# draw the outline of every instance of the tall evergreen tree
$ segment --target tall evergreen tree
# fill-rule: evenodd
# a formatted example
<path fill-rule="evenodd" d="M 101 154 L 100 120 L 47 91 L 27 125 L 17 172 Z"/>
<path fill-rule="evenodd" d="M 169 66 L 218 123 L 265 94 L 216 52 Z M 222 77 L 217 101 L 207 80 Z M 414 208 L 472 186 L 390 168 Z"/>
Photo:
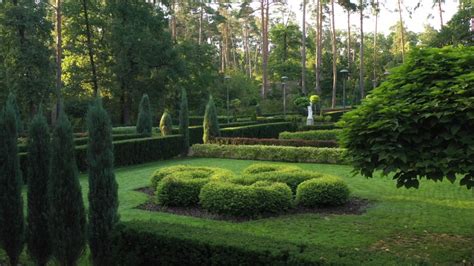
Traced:
<path fill-rule="evenodd" d="M 140 102 L 139 109 L 138 119 L 137 123 L 136 128 L 137 133 L 147 136 L 151 136 L 152 134 L 152 119 L 150 103 L 149 98 L 147 94 L 144 94 Z"/>
<path fill-rule="evenodd" d="M 16 122 L 17 134 L 21 133 L 22 131 L 22 127 L 21 116 L 16 96 L 12 93 L 10 93 L 7 99 L 7 104 L 11 105 L 14 111 L 16 118 Z"/>
<path fill-rule="evenodd" d="M 117 192 L 118 186 L 115 179 L 114 168 L 114 159 L 112 139 L 112 129 L 110 119 L 106 111 L 102 106 L 100 99 L 97 99 L 95 103 L 90 107 L 87 117 L 88 131 L 89 135 L 88 152 L 89 180 L 89 235 L 89 241 L 92 257 L 92 261 L 94 265 L 113 265 L 110 259 L 111 253 L 111 234 L 115 225 L 119 219 L 117 211 L 118 207 L 118 196 Z"/>
<path fill-rule="evenodd" d="M 84 251 L 86 242 L 86 220 L 84 206 L 75 158 L 73 137 L 71 124 L 63 111 L 61 111 L 53 135 L 51 147 L 51 168 L 50 183 L 48 189 L 48 193 L 51 206 L 49 216 L 49 226 L 51 234 L 52 248 L 52 254 L 61 266 L 75 265 L 77 261 Z"/>
<path fill-rule="evenodd" d="M 181 93 L 181 100 L 179 116 L 179 131 L 183 136 L 183 153 L 186 155 L 188 151 L 190 143 L 189 138 L 189 116 L 188 103 L 186 89 L 182 88 Z"/>
<path fill-rule="evenodd" d="M 172 120 L 171 115 L 167 112 L 169 111 L 165 111 L 162 116 L 160 122 L 160 130 L 162 135 L 164 136 L 171 135 L 172 133 Z"/>
<path fill-rule="evenodd" d="M 209 140 L 214 137 L 219 137 L 220 135 L 220 130 L 217 113 L 213 98 L 214 97 L 210 96 L 209 101 L 206 107 L 204 119 L 203 124 L 203 142 L 207 144 Z"/>
<path fill-rule="evenodd" d="M 48 223 L 49 203 L 47 193 L 50 174 L 50 158 L 51 154 L 50 147 L 50 133 L 48 127 L 47 121 L 41 111 L 33 118 L 29 129 L 28 150 L 28 164 L 29 168 L 28 181 L 28 195 L 27 238 L 27 247 L 29 253 L 37 265 L 46 265 L 51 255 L 51 244 L 48 227 Z"/>
<path fill-rule="evenodd" d="M 19 164 L 17 145 L 17 117 L 14 108 L 8 101 L 5 110 L 1 112 L 0 117 L 0 211 L 0 242 L 2 246 L 9 258 L 10 265 L 17 265 L 23 247 L 24 227 L 23 202 L 21 194 L 22 179 Z"/>

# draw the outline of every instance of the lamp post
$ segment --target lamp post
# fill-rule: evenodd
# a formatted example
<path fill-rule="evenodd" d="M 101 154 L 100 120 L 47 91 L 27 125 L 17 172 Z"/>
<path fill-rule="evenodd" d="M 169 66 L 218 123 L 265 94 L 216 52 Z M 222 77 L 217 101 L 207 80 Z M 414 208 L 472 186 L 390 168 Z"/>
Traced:
<path fill-rule="evenodd" d="M 347 69 L 343 69 L 339 71 L 343 80 L 343 108 L 345 111 L 346 107 L 346 78 L 348 77 L 349 71 Z"/>
<path fill-rule="evenodd" d="M 283 112 L 285 118 L 286 116 L 286 82 L 288 79 L 288 77 L 286 76 L 282 76 L 282 82 L 283 98 Z"/>
<path fill-rule="evenodd" d="M 227 124 L 231 123 L 230 122 L 229 117 L 229 107 L 230 103 L 229 92 L 229 87 L 228 82 L 231 78 L 231 77 L 227 75 L 224 77 L 224 81 L 226 89 L 226 99 L 227 119 Z"/>

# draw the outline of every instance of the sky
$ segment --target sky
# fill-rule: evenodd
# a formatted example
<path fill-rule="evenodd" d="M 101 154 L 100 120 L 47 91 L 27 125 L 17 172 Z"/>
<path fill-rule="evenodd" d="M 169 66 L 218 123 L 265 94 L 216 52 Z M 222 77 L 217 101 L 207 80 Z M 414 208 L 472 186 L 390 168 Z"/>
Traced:
<path fill-rule="evenodd" d="M 402 0 L 403 4 L 402 8 L 403 12 L 402 16 L 406 27 L 411 31 L 418 32 L 423 32 L 425 24 L 430 24 L 436 29 L 440 29 L 440 21 L 438 7 L 437 5 L 433 7 L 433 0 L 421 0 L 421 6 L 416 10 L 410 16 L 406 8 L 413 10 L 414 6 L 418 1 L 412 0 Z M 397 11 L 397 0 L 379 0 L 383 5 L 379 14 L 378 27 L 378 31 L 387 34 L 390 32 L 390 27 L 397 23 L 399 19 L 399 16 Z M 458 4 L 458 0 L 445 0 L 445 3 L 442 5 L 443 9 L 443 24 L 450 20 L 457 10 Z M 336 28 L 344 30 L 347 29 L 347 14 L 338 4 L 335 5 L 336 23 Z M 302 0 L 288 0 L 287 2 L 296 16 L 297 20 L 300 25 L 302 24 L 302 15 L 301 6 Z M 367 32 L 373 30 L 375 26 L 375 19 L 371 14 L 370 8 L 367 8 L 365 14 L 371 17 L 364 19 L 364 28 Z M 358 28 L 360 23 L 359 22 L 359 14 L 351 14 L 351 24 Z M 313 0 L 308 0 L 309 5 L 316 1 Z M 359 1 L 351 1 L 355 3 Z M 308 12 L 307 17 L 310 17 Z"/>

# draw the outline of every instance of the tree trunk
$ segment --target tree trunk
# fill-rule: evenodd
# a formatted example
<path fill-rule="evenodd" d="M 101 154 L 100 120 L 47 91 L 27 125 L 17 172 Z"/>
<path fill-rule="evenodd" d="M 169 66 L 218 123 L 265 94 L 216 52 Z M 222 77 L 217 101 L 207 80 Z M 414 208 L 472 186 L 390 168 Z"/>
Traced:
<path fill-rule="evenodd" d="M 305 96 L 307 94 L 306 85 L 306 7 L 307 1 L 303 0 L 303 8 L 302 29 L 302 34 L 301 55 L 301 63 L 302 71 L 301 82 L 302 92 Z"/>
<path fill-rule="evenodd" d="M 322 59 L 321 61 L 322 51 L 321 43 L 322 37 L 322 5 L 321 0 L 317 0 L 316 9 L 317 7 L 317 12 L 316 25 L 317 29 L 316 34 L 316 65 L 315 70 L 316 78 L 316 82 L 315 86 L 316 94 L 320 96 L 321 98 L 322 91 L 320 86 L 321 74 L 321 65 Z"/>
<path fill-rule="evenodd" d="M 268 91 L 268 72 L 267 68 L 268 64 L 268 24 L 269 4 L 268 0 L 261 0 L 261 5 L 262 27 L 262 39 L 263 43 L 262 48 L 262 87 L 261 96 L 264 100 L 265 99 Z"/>
<path fill-rule="evenodd" d="M 373 58 L 373 88 L 374 90 L 377 86 L 377 76 L 376 72 L 377 64 L 377 52 L 378 54 L 377 47 L 377 40 L 378 14 L 379 1 L 378 0 L 376 1 L 375 20 L 374 40 L 373 47 L 374 45 Z"/>
<path fill-rule="evenodd" d="M 332 96 L 331 107 L 334 108 L 336 107 L 336 103 L 337 83 L 337 63 L 336 38 L 335 19 L 334 0 L 331 0 L 331 17 L 332 35 L 331 33 L 332 39 L 332 50 L 333 58 L 332 63 L 333 77 L 332 92 Z"/>
<path fill-rule="evenodd" d="M 360 39 L 361 37 L 360 45 L 360 61 L 359 82 L 359 86 L 361 98 L 361 102 L 365 97 L 365 90 L 364 85 L 365 87 L 364 80 L 364 39 L 363 20 L 364 16 L 363 14 L 364 6 L 363 0 L 360 0 L 360 7 L 359 5 L 360 11 Z"/>
<path fill-rule="evenodd" d="M 348 66 L 348 70 L 351 71 L 351 33 L 350 16 L 350 11 L 348 8 L 347 13 L 347 33 L 348 37 L 347 38 L 347 54 Z"/>
<path fill-rule="evenodd" d="M 177 30 L 176 13 L 176 0 L 173 0 L 170 5 L 171 17 L 170 21 L 172 40 L 176 42 L 177 38 Z"/>
<path fill-rule="evenodd" d="M 442 0 L 438 0 L 438 5 L 440 18 L 440 22 L 441 28 L 439 29 L 442 29 L 444 25 L 443 24 L 443 19 L 442 12 L 443 14 L 442 5 Z"/>
<path fill-rule="evenodd" d="M 404 29 L 404 25 L 402 16 L 401 1 L 402 0 L 398 0 L 399 18 L 400 23 L 401 39 L 402 57 L 402 62 L 405 62 L 405 42 Z"/>
<path fill-rule="evenodd" d="M 198 44 L 201 45 L 202 43 L 202 37 L 203 33 L 202 35 L 203 18 L 203 0 L 201 0 L 200 3 L 200 9 L 199 26 L 199 35 Z"/>
<path fill-rule="evenodd" d="M 56 95 L 57 99 L 56 106 L 56 113 L 55 122 L 59 116 L 61 105 L 60 103 L 62 83 L 62 4 L 61 0 L 56 0 L 56 57 Z"/>
<path fill-rule="evenodd" d="M 91 67 L 92 75 L 92 79 L 94 92 L 94 96 L 97 97 L 99 92 L 97 75 L 95 63 L 94 58 L 93 48 L 92 41 L 92 34 L 89 20 L 88 13 L 87 0 L 82 0 L 83 4 L 84 17 L 86 26 L 86 35 L 88 50 Z"/>

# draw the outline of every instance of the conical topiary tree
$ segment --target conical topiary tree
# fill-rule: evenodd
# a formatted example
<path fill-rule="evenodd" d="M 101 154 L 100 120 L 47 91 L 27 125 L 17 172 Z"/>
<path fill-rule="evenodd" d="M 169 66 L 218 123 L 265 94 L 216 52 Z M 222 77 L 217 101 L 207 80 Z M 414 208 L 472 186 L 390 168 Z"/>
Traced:
<path fill-rule="evenodd" d="M 141 134 L 145 136 L 151 136 L 152 134 L 152 119 L 150 103 L 149 98 L 147 94 L 144 94 L 140 102 L 138 118 L 136 128 L 137 133 Z"/>
<path fill-rule="evenodd" d="M 48 198 L 48 186 L 50 174 L 50 136 L 47 121 L 41 110 L 33 119 L 29 128 L 28 151 L 28 188 L 27 203 L 28 207 L 27 224 L 27 246 L 28 252 L 37 265 L 46 265 L 51 255 L 51 244 L 48 226 L 49 203 Z"/>
<path fill-rule="evenodd" d="M 112 139 L 112 129 L 110 119 L 100 100 L 99 98 L 90 108 L 87 117 L 88 133 L 89 137 L 88 148 L 89 184 L 89 226 L 88 235 L 93 265 L 113 265 L 111 258 L 112 250 L 111 235 L 114 228 L 119 219 L 117 211 L 118 206 L 117 183 L 115 179 L 114 168 L 114 159 Z"/>
<path fill-rule="evenodd" d="M 188 103 L 186 90 L 182 87 L 181 94 L 181 100 L 179 116 L 179 131 L 183 136 L 183 151 L 184 155 L 186 155 L 188 151 L 190 143 L 189 138 L 189 116 Z"/>
<path fill-rule="evenodd" d="M 73 137 L 71 125 L 64 112 L 60 111 L 59 117 L 53 135 L 51 146 L 51 164 L 50 183 L 48 189 L 48 193 L 50 202 L 49 225 L 52 244 L 52 254 L 60 265 L 75 265 L 80 256 L 83 254 L 86 242 L 86 235 L 85 224 L 86 220 L 84 207 L 75 158 Z"/>
<path fill-rule="evenodd" d="M 9 258 L 10 265 L 17 265 L 21 253 L 23 248 L 24 230 L 24 225 L 23 202 L 21 194 L 22 179 L 19 164 L 17 145 L 17 117 L 14 107 L 11 102 L 7 102 L 6 108 L 0 113 L 0 239 L 0 243 Z"/>
<path fill-rule="evenodd" d="M 170 114 L 166 111 L 165 111 L 162 116 L 160 122 L 160 129 L 162 136 L 172 135 L 172 119 Z"/>
<path fill-rule="evenodd" d="M 203 142 L 206 143 L 212 138 L 221 136 L 220 135 L 220 128 L 219 126 L 217 113 L 213 98 L 214 97 L 210 96 L 209 101 L 206 107 L 204 119 L 203 124 Z"/>
<path fill-rule="evenodd" d="M 22 133 L 23 131 L 23 125 L 21 119 L 20 111 L 18 105 L 16 97 L 13 93 L 10 93 L 8 96 L 7 100 L 7 104 L 11 105 L 13 107 L 15 115 L 16 115 L 17 123 L 17 134 Z"/>

